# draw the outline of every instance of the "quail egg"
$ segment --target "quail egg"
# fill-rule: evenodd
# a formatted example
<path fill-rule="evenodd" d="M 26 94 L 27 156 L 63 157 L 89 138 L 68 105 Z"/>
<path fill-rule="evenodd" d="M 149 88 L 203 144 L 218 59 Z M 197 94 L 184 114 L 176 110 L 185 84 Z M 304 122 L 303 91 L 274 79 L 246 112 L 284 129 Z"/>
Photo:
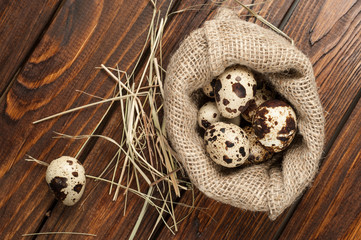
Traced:
<path fill-rule="evenodd" d="M 290 105 L 280 100 L 269 100 L 260 105 L 257 110 L 254 116 L 252 125 L 258 140 L 261 144 L 269 150 L 275 152 L 279 152 L 285 149 L 292 141 L 296 133 L 297 123 L 296 119 L 296 115 L 294 111 Z"/>
<path fill-rule="evenodd" d="M 246 110 L 242 113 L 242 117 L 247 121 L 251 123 L 252 121 L 252 119 L 258 107 L 259 106 L 263 103 L 274 98 L 274 96 L 273 92 L 272 92 L 265 87 L 267 86 L 263 83 L 260 83 L 260 88 L 257 88 L 256 93 L 254 99 L 250 101 L 249 105 Z"/>
<path fill-rule="evenodd" d="M 205 129 L 206 129 L 213 123 L 221 121 L 222 117 L 219 111 L 218 110 L 215 102 L 207 102 L 202 106 L 198 112 L 198 122 L 199 126 Z"/>
<path fill-rule="evenodd" d="M 211 159 L 215 162 L 225 167 L 231 168 L 240 166 L 245 163 L 248 157 L 249 153 L 249 142 L 248 137 L 244 130 L 234 124 L 230 124 L 222 122 L 218 122 L 211 125 L 206 131 L 204 137 L 206 149 Z"/>
<path fill-rule="evenodd" d="M 248 106 L 250 102 L 254 98 L 256 91 L 257 84 L 252 72 L 245 66 L 236 65 L 227 68 L 222 74 L 218 76 L 215 82 L 214 89 L 214 93 L 218 109 L 222 115 L 227 118 L 234 118 L 240 115 Z"/>
<path fill-rule="evenodd" d="M 202 89 L 205 95 L 206 95 L 211 98 L 214 98 L 214 87 L 216 79 L 213 79 L 213 80 L 203 87 Z"/>
<path fill-rule="evenodd" d="M 84 191 L 86 182 L 85 172 L 84 168 L 80 162 L 76 159 L 72 157 L 67 156 L 63 156 L 59 158 L 52 161 L 48 167 L 46 173 L 46 181 L 57 199 L 61 201 L 64 205 L 71 206 L 79 201 Z"/>
<path fill-rule="evenodd" d="M 254 131 L 252 127 L 251 126 L 247 126 L 243 128 L 246 133 L 247 133 L 249 141 L 250 147 L 250 151 L 246 164 L 249 164 L 260 163 L 264 162 L 272 157 L 273 153 L 264 148 L 258 141 Z"/>

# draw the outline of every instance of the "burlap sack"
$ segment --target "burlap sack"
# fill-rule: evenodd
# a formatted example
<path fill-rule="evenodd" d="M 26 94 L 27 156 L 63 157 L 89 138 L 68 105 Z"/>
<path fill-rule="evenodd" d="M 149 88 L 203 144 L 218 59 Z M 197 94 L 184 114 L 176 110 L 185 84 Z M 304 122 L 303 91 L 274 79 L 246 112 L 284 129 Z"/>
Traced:
<path fill-rule="evenodd" d="M 221 9 L 213 20 L 205 22 L 204 26 L 192 32 L 181 44 L 179 48 L 172 57 L 167 69 L 167 74 L 165 82 L 165 119 L 168 136 L 191 180 L 203 193 L 214 199 L 243 209 L 255 211 L 267 211 L 272 221 L 297 199 L 311 182 L 317 172 L 324 142 L 324 117 L 315 82 L 312 66 L 308 58 L 293 46 L 285 39 L 274 32 L 254 24 L 240 20 L 232 10 L 226 9 Z M 206 85 L 216 76 L 222 73 L 226 67 L 236 64 L 245 65 L 267 76 L 273 87 L 292 104 L 296 111 L 299 132 L 302 138 L 285 151 L 281 165 L 275 166 L 267 163 L 224 172 L 207 157 L 203 140 L 197 131 L 197 104 L 192 97 L 192 93 Z"/>

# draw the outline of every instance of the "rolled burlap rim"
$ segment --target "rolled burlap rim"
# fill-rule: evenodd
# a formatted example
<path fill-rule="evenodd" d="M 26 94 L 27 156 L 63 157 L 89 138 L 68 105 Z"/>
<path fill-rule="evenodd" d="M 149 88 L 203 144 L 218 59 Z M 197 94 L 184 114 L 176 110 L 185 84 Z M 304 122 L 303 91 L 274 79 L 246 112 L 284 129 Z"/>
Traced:
<path fill-rule="evenodd" d="M 288 41 L 273 31 L 239 19 L 235 12 L 226 8 L 221 8 L 213 19 L 204 23 L 203 27 L 192 32 L 181 44 L 172 57 L 167 69 L 167 73 L 165 81 L 165 97 L 164 101 L 166 126 L 168 137 L 181 162 L 193 184 L 209 197 L 224 203 L 247 210 L 268 212 L 271 220 L 275 219 L 288 207 L 294 202 L 311 183 L 317 173 L 324 143 L 324 118 L 311 63 L 307 57 Z M 303 137 L 284 152 L 281 166 L 267 163 L 239 169 L 235 169 L 225 172 L 210 160 L 206 153 L 203 140 L 197 130 L 197 104 L 192 96 L 195 91 L 200 89 L 225 70 L 225 68 L 235 64 L 245 65 L 266 76 L 273 88 L 291 103 L 296 111 L 299 135 Z"/>

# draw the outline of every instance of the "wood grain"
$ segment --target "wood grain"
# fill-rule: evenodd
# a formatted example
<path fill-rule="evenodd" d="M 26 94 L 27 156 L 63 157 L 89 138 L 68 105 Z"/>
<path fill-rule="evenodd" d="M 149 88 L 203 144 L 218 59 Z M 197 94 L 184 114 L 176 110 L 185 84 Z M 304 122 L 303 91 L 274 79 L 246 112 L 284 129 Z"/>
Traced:
<path fill-rule="evenodd" d="M 330 4 L 321 5 L 315 9 L 319 13 L 316 21 L 311 28 L 316 29 L 314 26 L 322 24 L 322 17 L 325 21 L 333 23 L 328 28 L 327 35 L 313 31 L 309 33 L 321 36 L 313 45 L 308 45 L 304 51 L 312 52 L 311 61 L 314 62 L 314 68 L 318 83 L 320 87 L 319 91 L 323 105 L 325 109 L 326 123 L 325 129 L 326 131 L 326 145 L 325 149 L 332 149 L 331 143 L 339 138 L 338 133 L 347 119 L 347 114 L 352 111 L 354 101 L 360 97 L 361 84 L 359 80 L 360 64 L 361 58 L 360 53 L 361 47 L 360 40 L 360 14 L 361 6 L 360 1 L 349 6 L 349 10 L 338 12 L 331 20 L 326 13 L 335 9 L 335 1 L 332 7 Z M 292 216 L 291 221 L 299 221 L 299 214 L 305 214 L 303 206 L 308 204 L 312 205 L 314 200 L 311 200 L 297 207 L 296 212 L 300 212 L 298 215 Z M 304 9 L 315 7 L 310 3 L 304 3 Z M 342 171 L 344 166 L 340 166 L 335 172 Z M 322 171 L 316 179 L 322 178 Z M 318 187 L 315 181 L 312 189 Z M 288 223 L 287 227 L 289 232 L 291 232 L 290 226 Z M 300 11 L 301 16 L 307 11 Z M 345 4 L 339 0 L 338 5 Z M 326 30 L 318 28 L 322 33 Z M 357 226 L 354 228 L 357 233 Z M 343 9 L 344 5 L 339 7 Z"/>
<path fill-rule="evenodd" d="M 126 200 L 122 190 L 116 202 L 111 202 L 112 196 L 108 195 L 109 185 L 102 183 L 96 187 L 92 181 L 87 188 L 89 195 L 84 202 L 84 207 L 81 209 L 90 209 L 86 211 L 66 209 L 60 204 L 56 205 L 50 217 L 46 222 L 41 231 L 72 231 L 91 232 L 97 234 L 98 239 L 128 239 L 144 203 L 144 200 L 133 194 L 129 194 Z M 190 32 L 192 29 L 186 26 L 194 25 L 194 18 L 197 18 L 196 25 L 191 27 L 195 28 L 199 26 L 201 20 L 205 19 L 211 10 L 215 9 L 215 5 L 210 5 L 198 12 L 192 11 L 187 14 L 173 15 L 169 23 L 166 27 L 164 35 L 172 37 L 172 44 L 178 44 L 180 38 L 183 38 L 184 31 Z M 110 160 L 116 152 L 117 148 L 109 145 L 107 142 L 100 140 L 94 146 L 87 157 L 84 164 L 89 174 L 98 175 L 108 162 L 106 161 L 100 161 L 94 162 L 94 159 L 101 159 Z M 116 107 L 113 111 L 110 121 L 106 125 L 102 134 L 119 141 L 121 132 L 122 125 L 119 107 Z M 153 231 L 153 228 L 159 215 L 153 207 L 149 207 L 147 213 L 137 234 L 136 239 L 148 238 Z M 169 57 L 174 47 L 165 43 L 164 48 L 163 57 Z M 143 180 L 139 189 L 146 194 L 148 186 Z M 89 211 L 93 212 L 96 218 L 89 218 Z M 184 9 L 182 4 L 172 10 Z M 137 82 L 139 79 L 142 71 L 141 69 L 136 77 Z M 126 214 L 123 216 L 124 207 L 127 200 Z M 173 25 L 174 19 L 177 19 L 178 25 Z M 170 34 L 174 33 L 175 28 L 180 35 Z M 188 2 L 188 4 L 193 5 L 198 1 Z M 163 41 L 169 41 L 169 37 L 165 37 Z M 55 239 L 62 238 L 62 236 L 56 236 Z M 107 146 L 106 151 L 102 150 Z"/>
<path fill-rule="evenodd" d="M 24 162 L 25 153 L 42 160 L 48 162 L 62 155 L 74 156 L 84 141 L 73 141 L 61 139 L 52 139 L 53 131 L 78 135 L 91 133 L 106 110 L 107 104 L 74 113 L 62 118 L 56 119 L 35 126 L 30 123 L 38 119 L 76 106 L 80 106 L 95 100 L 91 97 L 74 92 L 78 89 L 102 97 L 108 97 L 112 95 L 114 82 L 108 78 L 106 74 L 95 69 L 102 63 L 112 66 L 118 63 L 121 68 L 126 70 L 134 64 L 138 57 L 145 41 L 149 24 L 153 11 L 151 4 L 146 1 L 138 1 L 136 9 L 128 2 L 98 1 L 94 2 L 84 1 L 67 1 L 57 15 L 18 77 L 7 95 L 6 101 L 1 102 L 1 109 L 0 124 L 2 135 L 0 142 L 2 146 L 0 150 L 1 161 L 0 182 L 2 191 L 6 193 L 0 196 L 1 221 L 0 232 L 0 239 L 19 238 L 21 234 L 36 231 L 41 225 L 46 213 L 53 203 L 53 197 L 44 181 L 45 169 L 33 163 Z"/>
<path fill-rule="evenodd" d="M 310 31 L 311 32 L 310 37 L 310 42 L 312 46 L 318 41 L 326 36 L 343 16 L 348 12 L 357 1 L 356 0 L 350 1 L 346 1 L 341 4 L 339 0 L 330 0 L 325 2 L 319 13 L 315 22 Z"/>
<path fill-rule="evenodd" d="M 352 5 L 348 4 L 349 8 L 345 13 L 336 15 L 331 19 L 327 12 L 331 12 L 339 6 L 343 10 L 344 1 L 333 2 L 333 5 L 325 4 L 327 1 L 311 2 L 301 1 L 295 10 L 295 15 L 290 20 L 285 29 L 286 33 L 292 36 L 298 46 L 310 59 L 313 64 L 317 84 L 319 87 L 319 93 L 325 112 L 326 122 L 325 131 L 327 144 L 335 132 L 339 127 L 342 117 L 361 88 L 361 83 L 358 76 L 360 71 L 360 28 L 360 18 L 361 2 L 357 2 Z M 324 23 L 319 22 L 329 22 L 333 24 L 325 35 L 321 27 L 314 27 Z M 323 36 L 317 40 L 314 44 L 311 44 L 311 38 L 316 35 Z M 317 29 L 323 33 L 316 32 Z M 313 12 L 308 10 L 313 8 Z M 305 43 L 302 45 L 297 43 Z"/>
<path fill-rule="evenodd" d="M 281 221 L 285 214 L 282 214 L 279 219 L 273 222 L 269 220 L 267 214 L 258 212 L 250 212 L 221 203 L 204 196 L 199 190 L 195 190 L 195 197 L 194 201 L 195 209 L 193 210 L 187 207 L 177 206 L 176 213 L 180 218 L 188 216 L 179 226 L 179 230 L 175 236 L 173 237 L 167 229 L 163 228 L 159 235 L 159 239 L 165 239 L 169 238 L 176 239 L 269 239 L 278 229 L 283 221 Z M 182 196 L 180 202 L 189 205 L 193 204 L 192 194 L 188 192 Z"/>
<path fill-rule="evenodd" d="M 112 202 L 114 191 L 114 186 L 111 196 L 109 193 L 109 184 L 102 182 L 96 182 L 90 178 L 83 198 L 79 204 L 73 208 L 68 208 L 59 203 L 55 206 L 46 222 L 40 232 L 55 231 L 71 231 L 93 233 L 97 235 L 97 239 L 129 239 L 140 212 L 144 203 L 143 199 L 131 193 L 124 195 L 124 190 L 121 189 L 118 199 Z M 98 140 L 85 159 L 84 166 L 88 174 L 95 176 L 99 175 L 113 157 L 118 149 L 115 145 L 111 144 L 105 140 Z M 119 109 L 116 109 L 105 129 L 101 134 L 111 137 L 120 143 L 121 131 L 123 124 L 120 120 L 121 116 Z M 146 228 L 142 227 L 137 234 L 135 239 L 141 239 L 141 236 L 149 236 L 152 230 L 151 223 L 155 222 L 158 216 L 152 207 L 148 207 L 151 208 L 147 212 L 147 216 L 142 225 L 151 224 Z M 147 183 L 143 180 L 140 185 L 140 191 L 146 193 L 149 187 Z M 45 237 L 45 236 L 38 239 L 67 239 L 68 236 L 63 236 Z M 111 180 L 113 171 L 103 177 Z M 124 159 L 122 158 L 118 166 L 122 166 Z M 119 178 L 120 169 L 119 167 L 116 179 Z M 126 179 L 121 183 L 126 186 Z M 132 188 L 137 188 L 133 181 Z M 86 237 L 78 239 L 88 239 Z"/>
<path fill-rule="evenodd" d="M 1 78 L 0 85 L 0 93 L 3 94 L 5 90 L 10 84 L 13 77 L 29 54 L 45 29 L 46 29 L 49 22 L 60 5 L 61 1 L 39 0 L 35 0 L 29 4 L 24 1 L 0 1 L 0 54 L 0 74 Z"/>
<path fill-rule="evenodd" d="M 94 68 L 103 63 L 111 67 L 118 63 L 121 69 L 128 70 L 132 68 L 143 46 L 153 9 L 147 1 L 68 1 L 64 3 L 44 34 L 12 85 L 8 94 L 0 103 L 0 129 L 2 133 L 0 140 L 0 188 L 4 194 L 0 195 L 0 239 L 19 239 L 22 233 L 38 231 L 72 231 L 98 234 L 96 239 L 125 239 L 129 237 L 144 201 L 133 194 L 127 195 L 127 207 L 124 217 L 125 197 L 122 193 L 116 202 L 112 202 L 107 184 L 88 181 L 85 197 L 79 205 L 69 208 L 55 202 L 44 181 L 45 169 L 35 164 L 22 161 L 26 153 L 48 162 L 62 155 L 75 155 L 84 141 L 52 139 L 53 131 L 74 135 L 89 134 L 103 115 L 107 104 L 78 112 L 34 126 L 30 122 L 57 112 L 94 101 L 91 97 L 77 93 L 76 88 L 102 97 L 109 97 L 113 91 L 114 83 L 104 73 Z M 359 97 L 361 85 L 358 77 L 360 73 L 360 1 L 323 0 L 319 1 L 300 1 L 285 28 L 286 33 L 294 39 L 297 46 L 308 55 L 313 63 L 320 95 L 326 114 L 326 142 L 330 146 L 338 131 L 343 125 L 348 112 L 353 108 L 352 102 Z M 282 235 L 283 239 L 331 238 L 357 239 L 361 231 L 360 208 L 349 199 L 360 199 L 359 191 L 349 191 L 351 185 L 359 187 L 358 179 L 360 170 L 356 160 L 360 158 L 359 131 L 350 132 L 354 129 L 359 129 L 360 102 L 339 136 L 343 141 L 355 147 L 358 151 L 346 148 L 337 139 L 311 190 L 307 192 Z M 247 212 L 213 201 L 196 190 L 195 204 L 196 210 L 178 226 L 180 230 L 175 237 L 163 226 L 159 227 L 153 238 L 164 239 L 168 238 L 183 239 L 271 239 L 281 230 L 283 223 L 288 221 L 288 212 L 283 213 L 274 223 L 269 221 L 266 214 Z M 165 63 L 184 37 L 214 15 L 215 5 L 208 1 L 202 1 L 198 11 L 188 11 L 172 16 L 164 34 L 163 47 Z M 102 140 L 94 140 L 80 157 L 90 175 L 98 175 L 117 149 Z M 277 26 L 285 15 L 291 2 L 279 0 L 252 7 Z M 122 124 L 119 120 L 119 109 L 115 106 L 104 125 L 97 131 L 118 141 Z M 154 208 L 149 208 L 136 238 L 141 239 L 148 237 L 158 216 Z M 33 42 L 47 23 L 45 17 L 52 15 L 46 10 L 29 22 L 34 26 L 34 35 L 22 28 Z M 23 59 L 29 46 L 23 45 L 13 45 L 12 59 Z M 201 3 L 196 0 L 176 1 L 174 11 Z M 30 18 L 30 13 L 36 12 L 37 5 L 21 9 L 24 13 L 23 22 Z M 13 19 L 20 13 L 8 2 L 4 2 L 13 9 L 1 12 Z M 176 206 L 176 214 L 180 217 L 189 214 L 189 208 Z M 188 204 L 192 203 L 191 192 L 186 192 L 179 201 Z M 69 235 L 37 237 L 39 239 L 70 239 Z M 145 192 L 148 186 L 141 181 L 140 189 Z M 164 8 L 170 1 L 164 1 L 158 7 Z M 9 25 L 0 23 L 0 29 Z M 312 219 L 305 222 L 298 219 Z M 344 227 L 339 225 L 345 219 Z"/>
<path fill-rule="evenodd" d="M 361 136 L 361 101 L 359 101 L 348 121 L 344 126 L 341 133 L 332 147 L 330 152 L 326 157 L 320 172 L 314 183 L 314 185 L 303 197 L 301 202 L 286 227 L 280 239 L 360 239 L 359 235 L 361 224 L 361 205 L 358 203 L 361 198 L 361 166 L 360 162 L 361 158 L 361 144 L 360 140 Z"/>
<path fill-rule="evenodd" d="M 124 216 L 121 216 L 124 202 L 124 197 L 119 198 L 115 204 L 110 208 L 101 208 L 99 204 L 104 204 L 105 200 L 109 201 L 111 198 L 106 196 L 107 188 L 96 188 L 85 202 L 86 209 L 97 206 L 102 209 L 95 215 L 104 216 L 96 219 L 89 218 L 86 212 L 79 211 L 75 213 L 65 210 L 64 211 L 62 206 L 56 207 L 53 214 L 46 222 L 42 231 L 72 231 L 79 230 L 87 232 L 91 229 L 87 227 L 92 226 L 91 230 L 96 232 L 97 236 L 103 239 L 113 239 L 120 236 L 122 240 L 129 237 L 132 227 L 137 219 L 139 212 L 144 202 L 145 201 L 132 195 L 128 196 L 128 202 L 132 204 L 133 209 Z M 198 27 L 206 19 L 212 17 L 214 5 L 206 5 L 198 12 L 188 12 L 174 16 L 167 27 L 164 35 L 163 48 L 169 50 L 163 52 L 163 56 L 166 60 L 179 43 L 180 39 L 182 39 L 192 30 Z M 154 208 L 150 208 L 147 212 L 146 217 L 143 219 L 142 226 L 137 235 L 137 238 L 146 237 L 151 234 L 154 224 L 157 219 L 158 215 Z M 109 136 L 115 139 L 120 139 L 120 132 L 115 130 L 121 127 L 118 121 L 119 117 L 113 115 L 111 120 L 105 128 L 104 135 Z M 110 159 L 113 155 L 106 153 L 105 155 L 98 149 L 102 149 L 104 143 L 99 142 L 99 146 L 97 143 L 85 162 L 85 165 L 93 159 L 97 159 L 100 155 L 106 159 Z M 198 2 L 184 2 L 178 6 L 178 10 L 195 4 Z M 102 169 L 105 164 L 104 162 L 101 168 L 92 164 L 86 167 L 91 172 L 97 169 Z M 143 184 L 141 190 L 146 193 L 147 186 Z M 287 10 L 283 2 L 278 3 L 284 8 L 283 13 Z M 73 226 L 73 218 L 78 219 Z M 121 110 L 114 109 L 115 114 Z M 278 21 L 284 17 L 279 15 Z M 276 6 L 272 5 L 275 9 L 280 10 Z M 111 231 L 114 235 L 109 235 Z M 114 147 L 113 154 L 116 151 Z M 177 29 L 176 33 L 173 29 Z M 157 233 L 154 237 L 158 237 Z M 267 216 L 263 215 L 264 219 Z M 116 234 L 123 233 L 120 235 Z"/>

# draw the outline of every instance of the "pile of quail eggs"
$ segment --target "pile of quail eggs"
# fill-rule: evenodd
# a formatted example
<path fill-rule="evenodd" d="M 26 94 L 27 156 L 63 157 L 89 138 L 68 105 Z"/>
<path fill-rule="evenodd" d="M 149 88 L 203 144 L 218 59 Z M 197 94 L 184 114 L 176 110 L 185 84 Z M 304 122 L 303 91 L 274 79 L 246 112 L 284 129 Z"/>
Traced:
<path fill-rule="evenodd" d="M 290 105 L 284 101 L 275 98 L 275 94 L 266 86 L 265 82 L 259 81 L 257 82 L 252 71 L 245 66 L 235 65 L 228 68 L 220 75 L 203 88 L 203 93 L 213 100 L 204 104 L 200 109 L 198 113 L 198 123 L 201 128 L 205 129 L 204 138 L 206 151 L 211 159 L 215 162 L 225 167 L 232 168 L 250 164 L 261 163 L 271 158 L 273 154 L 285 150 L 291 143 L 295 136 L 297 128 L 296 114 Z M 248 124 L 241 124 L 243 118 Z"/>

